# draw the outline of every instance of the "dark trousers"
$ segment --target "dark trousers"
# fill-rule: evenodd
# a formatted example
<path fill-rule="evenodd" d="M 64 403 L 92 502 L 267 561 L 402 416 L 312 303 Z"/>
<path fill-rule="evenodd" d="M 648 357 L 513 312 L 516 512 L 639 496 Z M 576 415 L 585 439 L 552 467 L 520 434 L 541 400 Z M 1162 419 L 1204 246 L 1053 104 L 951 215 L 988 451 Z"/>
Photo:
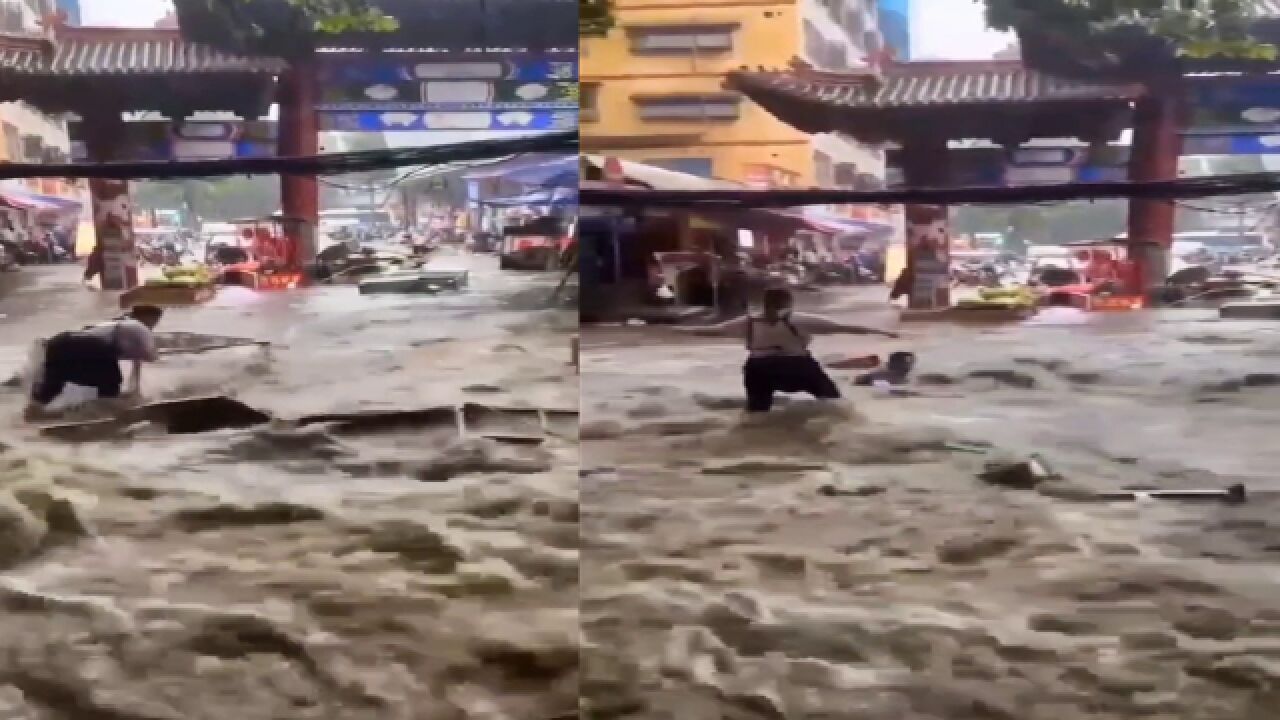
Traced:
<path fill-rule="evenodd" d="M 47 344 L 42 377 L 33 389 L 32 400 L 39 405 L 47 405 L 61 394 L 67 383 L 94 388 L 103 399 L 119 397 L 123 379 L 116 351 L 108 341 L 79 333 L 65 332 L 50 339 Z"/>
<path fill-rule="evenodd" d="M 811 356 L 792 356 L 780 355 L 749 357 L 744 366 L 743 377 L 747 400 L 747 411 L 752 413 L 767 412 L 772 409 L 774 393 L 807 393 L 818 399 L 835 399 L 841 397 L 839 389 L 818 362 Z"/>
<path fill-rule="evenodd" d="M 96 276 L 102 276 L 104 269 L 104 261 L 103 252 L 100 245 L 97 245 L 90 254 L 87 259 L 83 278 L 86 282 L 92 279 Z"/>

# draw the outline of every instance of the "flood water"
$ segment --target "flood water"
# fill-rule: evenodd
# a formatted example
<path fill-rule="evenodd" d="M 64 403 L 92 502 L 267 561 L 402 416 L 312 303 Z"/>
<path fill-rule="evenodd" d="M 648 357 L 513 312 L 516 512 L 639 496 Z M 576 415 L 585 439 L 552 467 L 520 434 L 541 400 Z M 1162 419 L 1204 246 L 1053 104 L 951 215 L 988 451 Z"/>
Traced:
<path fill-rule="evenodd" d="M 1280 528 L 1274 433 L 1280 398 L 1280 326 L 1218 321 L 1210 310 L 1099 316 L 1054 309 L 1025 325 L 980 328 L 894 323 L 892 311 L 837 303 L 842 319 L 901 330 L 904 339 L 819 338 L 815 355 L 829 359 L 910 349 L 919 355 L 915 398 L 879 397 L 848 384 L 853 372 L 833 371 L 849 398 L 834 408 L 797 398 L 761 422 L 741 417 L 741 342 L 689 338 L 655 328 L 600 330 L 584 334 L 582 447 L 584 696 L 592 717 L 673 719 L 751 718 L 977 720 L 1069 720 L 1274 718 L 1280 678 Z M 1092 493 L 1130 488 L 1221 489 L 1240 481 L 1255 495 L 1247 505 L 1085 501 Z M 1027 457 L 1036 452 L 1060 478 L 1029 491 L 990 486 L 977 478 L 987 462 Z M 956 443 L 990 444 L 991 451 L 968 451 Z"/>
<path fill-rule="evenodd" d="M 209 306 L 169 311 L 158 329 L 252 338 L 272 345 L 168 356 L 143 374 L 143 391 L 151 400 L 227 392 L 276 419 L 257 428 L 175 436 L 140 426 L 98 441 L 72 444 L 39 437 L 17 420 L 24 398 L 16 386 L 0 396 L 0 718 L 83 720 L 551 718 L 573 716 L 578 704 L 578 527 L 576 438 L 565 432 L 546 435 L 541 446 L 509 445 L 476 436 L 461 438 L 453 425 L 362 432 L 290 422 L 307 414 L 432 407 L 465 402 L 576 411 L 579 393 L 568 350 L 577 312 L 547 307 L 555 277 L 500 272 L 491 258 L 451 256 L 433 265 L 472 268 L 469 290 L 432 297 L 360 296 L 352 286 L 264 295 L 228 288 Z M 112 315 L 99 294 L 78 287 L 75 268 L 26 270 L 0 294 L 0 375 L 22 368 L 32 339 Z"/>
<path fill-rule="evenodd" d="M 831 407 L 796 398 L 761 421 L 740 415 L 740 342 L 696 339 L 655 328 L 595 328 L 583 335 L 583 383 L 566 363 L 575 314 L 545 307 L 554 277 L 502 273 L 482 259 L 441 258 L 474 269 L 469 291 L 434 297 L 361 297 L 350 287 L 262 296 L 228 289 L 210 306 L 168 313 L 161 329 L 249 337 L 273 344 L 167 357 L 143 377 L 151 399 L 227 392 L 276 419 L 259 427 L 173 437 L 144 424 L 89 443 L 43 439 L 19 422 L 20 388 L 0 393 L 0 716 L 38 720 L 351 719 L 902 720 L 1270 720 L 1280 696 L 1276 445 L 1270 441 L 1280 392 L 1280 326 L 1217 321 L 1208 310 L 1089 317 L 1056 309 L 1023 326 L 901 325 L 904 339 L 820 338 L 815 354 L 830 359 L 907 349 L 919 354 L 915 398 L 880 397 L 850 386 L 852 371 L 834 372 L 849 398 Z M 570 410 L 582 395 L 582 439 L 562 424 L 538 446 L 460 437 L 449 423 L 376 430 L 293 422 L 314 413 L 412 409 L 466 402 Z M 69 271 L 31 271 L 0 296 L 0 375 L 21 367 L 33 338 L 111 314 Z M 1091 493 L 1126 488 L 1221 488 L 1240 481 L 1252 495 L 1245 505 L 1085 501 Z M 1035 453 L 1061 478 L 1027 491 L 992 486 L 977 479 L 986 463 Z M 839 298 L 827 308 L 843 320 L 893 328 L 893 310 Z"/>

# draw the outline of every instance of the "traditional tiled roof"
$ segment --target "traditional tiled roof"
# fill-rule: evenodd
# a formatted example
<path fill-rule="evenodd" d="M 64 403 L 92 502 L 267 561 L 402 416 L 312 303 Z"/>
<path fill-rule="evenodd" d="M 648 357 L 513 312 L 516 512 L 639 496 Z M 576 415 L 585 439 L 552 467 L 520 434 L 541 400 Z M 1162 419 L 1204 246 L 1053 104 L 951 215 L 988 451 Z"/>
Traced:
<path fill-rule="evenodd" d="M 780 71 L 740 71 L 730 74 L 728 85 L 766 106 L 784 100 L 836 109 L 880 110 L 947 106 L 1029 104 L 1033 103 L 1135 99 L 1143 95 L 1143 87 L 1135 85 L 1108 85 L 1055 77 L 1026 68 L 1019 61 L 983 61 L 979 62 L 915 62 L 889 65 L 881 74 L 839 74 L 800 69 Z"/>
<path fill-rule="evenodd" d="M 33 69 L 41 67 L 53 47 L 46 39 L 23 36 L 0 35 L 0 71 L 28 72 Z"/>
<path fill-rule="evenodd" d="M 74 77 L 125 76 L 170 74 L 183 75 L 214 74 L 279 74 L 284 68 L 284 62 L 273 58 L 235 56 L 207 46 L 184 41 L 176 29 L 67 28 L 58 30 L 53 40 L 7 37 L 0 38 L 0 70 L 31 76 Z"/>

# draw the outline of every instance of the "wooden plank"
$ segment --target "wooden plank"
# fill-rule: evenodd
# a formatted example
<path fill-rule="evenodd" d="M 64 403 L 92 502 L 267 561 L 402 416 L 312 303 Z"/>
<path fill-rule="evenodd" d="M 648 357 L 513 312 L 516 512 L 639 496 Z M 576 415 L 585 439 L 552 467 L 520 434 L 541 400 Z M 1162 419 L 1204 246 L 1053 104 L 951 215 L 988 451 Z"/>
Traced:
<path fill-rule="evenodd" d="M 122 410 L 114 417 L 87 421 L 46 425 L 38 430 L 44 436 L 73 441 L 104 440 L 137 423 L 146 421 L 163 426 L 169 434 L 195 434 L 225 429 L 238 429 L 252 427 L 270 422 L 270 416 L 230 397 L 219 395 L 211 395 L 160 401 Z"/>
<path fill-rule="evenodd" d="M 1220 317 L 1224 319 L 1249 319 L 1280 320 L 1280 301 L 1257 301 L 1255 302 L 1229 303 L 1223 305 L 1220 309 Z"/>

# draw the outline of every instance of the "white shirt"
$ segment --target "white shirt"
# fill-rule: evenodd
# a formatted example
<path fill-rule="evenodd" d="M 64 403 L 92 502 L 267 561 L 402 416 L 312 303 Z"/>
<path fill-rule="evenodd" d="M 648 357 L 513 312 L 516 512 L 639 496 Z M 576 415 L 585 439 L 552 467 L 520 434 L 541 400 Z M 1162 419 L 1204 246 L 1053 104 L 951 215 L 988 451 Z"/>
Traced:
<path fill-rule="evenodd" d="M 129 361 L 154 362 L 158 359 L 158 353 L 153 332 L 144 324 L 134 318 L 126 318 L 121 320 L 104 323 L 91 327 L 83 332 L 87 335 L 103 339 L 115 344 L 120 359 Z"/>
<path fill-rule="evenodd" d="M 773 322 L 760 317 L 752 317 L 744 322 L 744 330 L 746 335 L 747 349 L 752 356 L 801 356 L 806 355 L 813 336 L 791 318 L 783 318 Z"/>

